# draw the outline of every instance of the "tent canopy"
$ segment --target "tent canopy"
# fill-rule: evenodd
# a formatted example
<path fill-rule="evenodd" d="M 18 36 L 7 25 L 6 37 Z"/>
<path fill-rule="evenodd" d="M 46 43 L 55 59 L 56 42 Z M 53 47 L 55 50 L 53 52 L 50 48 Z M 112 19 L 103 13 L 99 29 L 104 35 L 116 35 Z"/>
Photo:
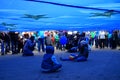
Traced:
<path fill-rule="evenodd" d="M 120 29 L 120 0 L 110 0 L 106 1 L 102 0 L 1 0 L 0 3 L 1 3 L 0 8 L 0 31 L 28 31 L 47 30 L 105 30 Z"/>

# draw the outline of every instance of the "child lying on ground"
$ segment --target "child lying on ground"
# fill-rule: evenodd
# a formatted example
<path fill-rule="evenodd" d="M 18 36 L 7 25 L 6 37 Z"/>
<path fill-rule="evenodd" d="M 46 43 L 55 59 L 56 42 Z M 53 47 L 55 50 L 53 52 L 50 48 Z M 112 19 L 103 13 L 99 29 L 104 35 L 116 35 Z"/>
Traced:
<path fill-rule="evenodd" d="M 83 40 L 83 41 L 80 42 L 80 44 L 78 48 L 79 48 L 79 54 L 78 55 L 72 54 L 67 58 L 64 58 L 60 57 L 60 60 L 65 61 L 79 61 L 77 62 L 82 61 L 87 61 L 88 55 L 89 53 L 88 46 L 87 42 Z"/>
<path fill-rule="evenodd" d="M 59 70 L 62 66 L 60 63 L 59 64 L 54 54 L 54 47 L 52 46 L 46 46 L 46 54 L 44 54 L 41 66 L 43 72 L 54 72 Z"/>

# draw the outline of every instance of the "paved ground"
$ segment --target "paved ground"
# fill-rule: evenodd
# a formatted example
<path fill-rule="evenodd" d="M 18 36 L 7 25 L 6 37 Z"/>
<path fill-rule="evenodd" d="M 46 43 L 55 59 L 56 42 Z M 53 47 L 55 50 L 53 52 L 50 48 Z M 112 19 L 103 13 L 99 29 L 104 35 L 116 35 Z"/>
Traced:
<path fill-rule="evenodd" d="M 66 57 L 70 54 L 65 52 L 56 51 L 55 54 L 57 57 L 60 63 L 62 63 L 62 69 L 60 72 L 52 73 L 47 73 L 49 74 L 43 73 L 41 71 L 40 66 L 42 58 L 42 57 L 44 53 L 38 54 L 36 52 L 35 56 L 31 57 L 22 57 L 21 54 L 15 55 L 13 55 L 9 54 L 4 56 L 0 56 L 0 80 L 120 80 L 120 50 L 103 49 L 99 50 L 100 49 L 95 49 L 90 52 L 89 58 L 87 62 L 79 62 L 61 61 L 60 62 L 59 57 Z"/>

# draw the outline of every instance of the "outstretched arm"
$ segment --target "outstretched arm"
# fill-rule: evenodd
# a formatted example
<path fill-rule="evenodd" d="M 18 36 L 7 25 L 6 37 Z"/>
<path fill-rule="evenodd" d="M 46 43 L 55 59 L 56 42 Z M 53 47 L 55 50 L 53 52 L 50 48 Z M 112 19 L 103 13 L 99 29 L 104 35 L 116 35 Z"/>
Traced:
<path fill-rule="evenodd" d="M 55 56 L 53 55 L 51 58 L 52 60 L 55 64 L 59 64 Z"/>

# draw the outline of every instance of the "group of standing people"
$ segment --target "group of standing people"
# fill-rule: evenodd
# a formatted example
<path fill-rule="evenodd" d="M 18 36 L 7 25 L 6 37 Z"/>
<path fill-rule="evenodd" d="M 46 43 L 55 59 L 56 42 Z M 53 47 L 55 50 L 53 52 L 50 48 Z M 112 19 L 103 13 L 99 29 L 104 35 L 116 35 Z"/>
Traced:
<path fill-rule="evenodd" d="M 10 53 L 11 50 L 12 54 L 16 54 L 19 53 L 23 46 L 23 41 L 22 43 L 23 40 L 24 39 L 19 37 L 19 33 L 17 32 L 9 31 L 11 32 L 0 32 L 0 39 L 1 51 L 1 55 L 6 55 L 4 54 Z"/>
<path fill-rule="evenodd" d="M 90 45 L 93 45 L 94 44 L 93 41 L 95 42 L 95 48 L 100 48 L 101 49 L 107 47 L 107 48 L 116 49 L 118 45 L 119 47 L 120 45 L 120 31 L 116 30 L 112 32 L 111 31 L 107 32 L 108 31 L 100 31 L 93 34 L 94 36 L 95 37 L 91 37 L 90 41 L 92 44 Z"/>
<path fill-rule="evenodd" d="M 71 51 L 72 49 L 76 51 L 77 51 L 77 48 L 79 40 L 81 39 L 83 35 L 85 36 L 86 40 L 91 47 L 92 47 L 94 44 L 96 48 L 100 48 L 109 47 L 112 49 L 116 49 L 116 47 L 120 45 L 120 31 L 113 31 L 112 33 L 110 32 L 101 31 L 99 32 L 92 32 L 88 34 L 87 35 L 85 31 L 84 35 L 83 33 L 76 32 L 78 33 L 72 34 L 68 34 L 67 31 L 56 31 L 52 32 L 48 31 L 47 32 L 43 31 L 34 32 L 34 33 L 30 35 L 28 34 L 24 34 L 22 35 L 21 36 L 19 32 L 15 32 L 12 31 L 8 32 L 0 32 L 0 37 L 1 51 L 1 55 L 3 55 L 9 53 L 11 50 L 12 54 L 22 53 L 27 50 L 24 50 L 26 46 L 26 44 L 30 44 L 31 37 L 32 36 L 34 36 L 34 40 L 32 41 L 31 42 L 33 43 L 35 48 L 33 49 L 31 50 L 33 50 L 37 48 L 37 50 L 40 54 L 41 50 L 43 52 L 45 52 L 45 46 L 49 45 L 53 45 L 56 49 L 62 50 L 66 50 Z M 29 42 L 27 42 L 28 40 Z"/>

